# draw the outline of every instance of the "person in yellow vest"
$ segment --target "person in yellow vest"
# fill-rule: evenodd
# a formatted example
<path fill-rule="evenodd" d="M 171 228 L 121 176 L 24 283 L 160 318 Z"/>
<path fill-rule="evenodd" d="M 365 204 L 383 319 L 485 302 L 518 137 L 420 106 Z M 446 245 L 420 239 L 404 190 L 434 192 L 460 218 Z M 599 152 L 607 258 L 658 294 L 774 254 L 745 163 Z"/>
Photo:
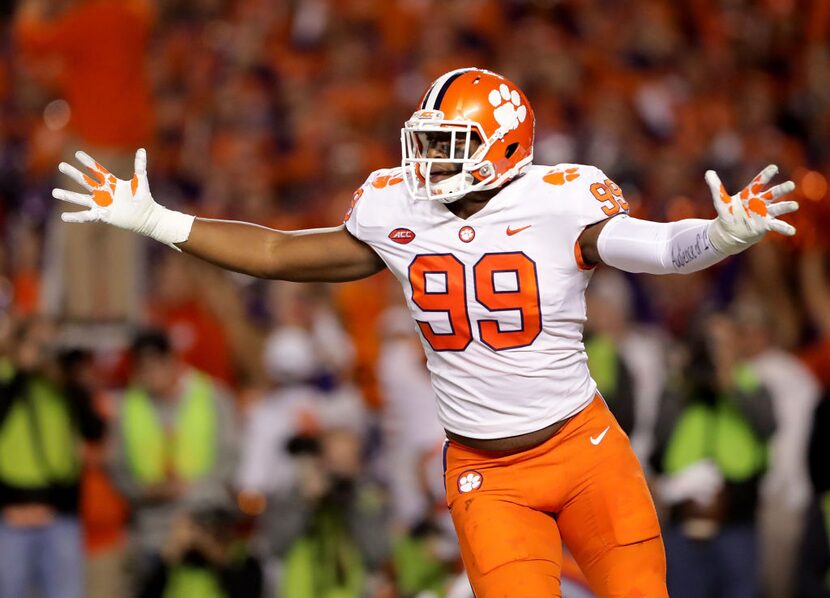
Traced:
<path fill-rule="evenodd" d="M 262 569 L 257 560 L 250 555 L 238 533 L 236 515 L 233 511 L 219 507 L 211 507 L 194 511 L 180 517 L 174 522 L 169 539 L 146 584 L 137 598 L 257 598 L 263 594 L 263 578 Z"/>
<path fill-rule="evenodd" d="M 269 549 L 281 560 L 278 596 L 282 598 L 361 598 L 369 594 L 369 589 L 383 584 L 391 563 L 390 509 L 386 492 L 365 460 L 366 418 L 361 409 L 346 404 L 321 415 L 321 427 L 316 435 L 294 437 L 288 448 L 295 461 L 295 479 L 291 485 L 274 491 L 270 496 L 263 523 Z"/>
<path fill-rule="evenodd" d="M 705 318 L 693 329 L 688 362 L 682 374 L 671 380 L 663 397 L 656 429 L 656 450 L 652 457 L 652 467 L 661 475 L 656 484 L 656 495 L 670 510 L 664 534 L 667 557 L 667 581 L 671 598 L 758 598 L 759 592 L 757 508 L 760 482 L 767 469 L 767 443 L 775 428 L 771 396 L 750 367 L 740 359 L 734 322 L 725 315 L 715 314 Z"/>
<path fill-rule="evenodd" d="M 141 588 L 166 544 L 175 520 L 193 509 L 231 504 L 230 486 L 236 461 L 236 419 L 228 392 L 207 375 L 186 366 L 175 357 L 166 333 L 149 329 L 138 334 L 131 345 L 132 379 L 121 400 L 112 437 L 111 464 L 114 481 L 130 502 L 134 513 L 132 528 L 137 589 Z"/>
<path fill-rule="evenodd" d="M 635 406 L 632 377 L 629 369 L 622 357 L 622 352 L 616 341 L 611 335 L 600 332 L 589 331 L 585 337 L 584 343 L 592 377 L 597 383 L 598 390 L 625 433 L 630 435 L 633 431 L 635 423 Z"/>
<path fill-rule="evenodd" d="M 34 318 L 16 323 L 9 354 L 0 358 L 0 597 L 27 597 L 34 592 L 44 598 L 80 598 L 83 593 L 83 554 L 78 513 L 82 438 L 97 440 L 103 435 L 103 422 L 92 410 L 89 390 L 67 381 L 54 348 L 54 328 L 45 320 Z"/>

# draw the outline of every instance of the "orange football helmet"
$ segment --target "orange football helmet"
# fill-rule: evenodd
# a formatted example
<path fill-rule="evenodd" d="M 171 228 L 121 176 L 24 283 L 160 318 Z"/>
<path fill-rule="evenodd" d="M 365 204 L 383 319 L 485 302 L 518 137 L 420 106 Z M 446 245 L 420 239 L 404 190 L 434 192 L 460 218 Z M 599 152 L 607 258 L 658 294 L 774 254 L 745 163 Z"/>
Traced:
<path fill-rule="evenodd" d="M 523 172 L 532 163 L 535 121 L 532 109 L 524 93 L 511 82 L 498 74 L 478 68 L 463 68 L 446 73 L 434 81 L 423 96 L 418 109 L 404 125 L 401 136 L 404 180 L 410 193 L 417 199 L 432 199 L 447 203 L 454 201 L 468 193 L 500 187 Z"/>

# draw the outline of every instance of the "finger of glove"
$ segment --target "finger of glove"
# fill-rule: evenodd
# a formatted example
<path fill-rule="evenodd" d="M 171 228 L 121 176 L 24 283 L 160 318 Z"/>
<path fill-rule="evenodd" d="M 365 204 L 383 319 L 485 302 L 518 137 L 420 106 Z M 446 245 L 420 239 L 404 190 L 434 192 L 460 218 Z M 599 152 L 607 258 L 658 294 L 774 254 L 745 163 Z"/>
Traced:
<path fill-rule="evenodd" d="M 773 178 L 778 171 L 778 167 L 774 164 L 770 164 L 763 169 L 752 181 L 750 184 L 750 187 L 764 186 Z"/>
<path fill-rule="evenodd" d="M 66 212 L 61 214 L 62 221 L 69 223 L 80 223 L 93 222 L 98 220 L 98 215 L 92 210 L 86 210 L 88 211 L 74 212 Z"/>
<path fill-rule="evenodd" d="M 135 173 L 131 181 L 131 187 L 132 195 L 135 196 L 140 192 L 149 193 L 149 184 L 147 178 L 147 157 L 145 148 L 140 148 L 136 153 L 134 165 L 134 169 Z"/>
<path fill-rule="evenodd" d="M 729 203 L 728 194 L 726 192 L 720 179 L 716 172 L 712 170 L 707 170 L 704 177 L 708 185 L 714 199 L 719 199 L 724 203 Z"/>
<path fill-rule="evenodd" d="M 142 176 L 146 176 L 147 170 L 147 158 L 146 151 L 143 147 L 137 150 L 135 157 L 134 169 L 135 175 Z"/>
<path fill-rule="evenodd" d="M 57 199 L 90 208 L 93 207 L 94 203 L 91 196 L 62 189 L 56 189 L 58 188 L 52 190 L 52 196 Z"/>
<path fill-rule="evenodd" d="M 58 166 L 59 171 L 67 176 L 83 187 L 90 191 L 95 187 L 103 183 L 103 180 L 96 180 L 82 173 L 75 167 L 65 162 L 61 162 Z"/>
<path fill-rule="evenodd" d="M 768 205 L 767 214 L 774 218 L 779 216 L 797 211 L 799 208 L 798 202 L 794 201 L 784 201 Z"/>
<path fill-rule="evenodd" d="M 796 228 L 788 223 L 777 219 L 770 219 L 768 226 L 769 230 L 770 230 L 785 236 L 794 236 L 796 233 Z"/>
<path fill-rule="evenodd" d="M 724 218 L 728 218 L 728 212 L 731 199 L 725 189 L 719 177 L 716 172 L 712 170 L 708 170 L 705 174 L 705 180 L 709 186 L 715 208 L 719 216 Z"/>
<path fill-rule="evenodd" d="M 98 163 L 89 155 L 82 151 L 77 151 L 75 155 L 78 160 L 86 167 L 92 171 L 100 173 L 104 175 L 111 174 L 108 170 Z"/>
<path fill-rule="evenodd" d="M 787 181 L 769 189 L 761 194 L 761 198 L 768 202 L 790 193 L 795 190 L 795 183 L 792 181 Z"/>

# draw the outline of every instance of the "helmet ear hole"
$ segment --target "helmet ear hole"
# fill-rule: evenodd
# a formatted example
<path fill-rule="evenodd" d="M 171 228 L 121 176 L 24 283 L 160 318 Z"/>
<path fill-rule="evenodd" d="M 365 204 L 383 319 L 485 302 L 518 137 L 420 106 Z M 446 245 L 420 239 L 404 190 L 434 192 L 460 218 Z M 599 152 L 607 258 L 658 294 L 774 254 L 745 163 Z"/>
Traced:
<path fill-rule="evenodd" d="M 519 142 L 515 142 L 508 145 L 505 151 L 505 158 L 510 158 L 515 152 L 518 148 L 519 146 Z"/>

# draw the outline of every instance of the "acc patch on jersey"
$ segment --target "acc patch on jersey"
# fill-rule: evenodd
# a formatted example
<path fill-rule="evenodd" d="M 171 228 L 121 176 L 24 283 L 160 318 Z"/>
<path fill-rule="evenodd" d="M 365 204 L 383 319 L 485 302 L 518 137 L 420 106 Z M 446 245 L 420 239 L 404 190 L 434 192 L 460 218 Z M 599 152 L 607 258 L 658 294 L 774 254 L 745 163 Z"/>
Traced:
<path fill-rule="evenodd" d="M 461 493 L 466 493 L 480 488 L 483 482 L 483 475 L 474 470 L 468 470 L 461 474 L 458 479 L 458 488 Z"/>
<path fill-rule="evenodd" d="M 388 238 L 396 243 L 403 244 L 407 244 L 414 240 L 416 236 L 414 232 L 409 229 L 405 228 L 397 228 L 389 233 Z"/>

